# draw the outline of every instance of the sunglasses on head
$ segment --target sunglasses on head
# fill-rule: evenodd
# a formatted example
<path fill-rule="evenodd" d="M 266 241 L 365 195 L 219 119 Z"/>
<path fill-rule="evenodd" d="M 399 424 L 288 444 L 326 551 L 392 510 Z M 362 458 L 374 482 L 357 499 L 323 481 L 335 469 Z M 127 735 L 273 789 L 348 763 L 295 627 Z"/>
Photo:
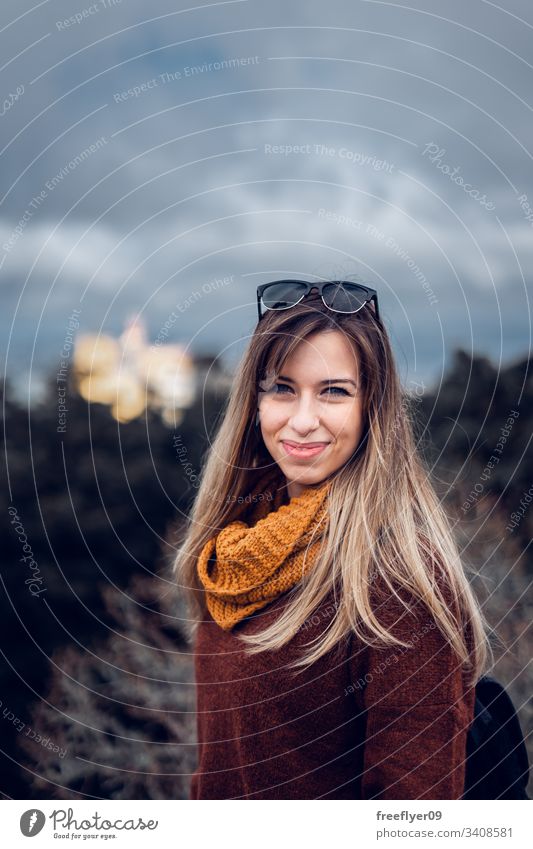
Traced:
<path fill-rule="evenodd" d="M 317 288 L 325 306 L 332 311 L 348 314 L 357 312 L 368 303 L 373 302 L 376 318 L 380 319 L 379 315 L 378 298 L 376 290 L 350 281 L 327 281 L 318 283 L 296 280 L 279 280 L 257 286 L 257 301 L 259 321 L 263 316 L 261 309 L 262 305 L 266 310 L 285 310 L 298 304 L 313 288 Z"/>

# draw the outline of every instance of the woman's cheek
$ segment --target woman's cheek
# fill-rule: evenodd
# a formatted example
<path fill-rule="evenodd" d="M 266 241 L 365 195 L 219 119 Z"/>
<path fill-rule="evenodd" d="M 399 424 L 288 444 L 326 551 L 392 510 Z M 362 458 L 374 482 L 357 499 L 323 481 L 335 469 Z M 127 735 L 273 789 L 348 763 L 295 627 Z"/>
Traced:
<path fill-rule="evenodd" d="M 264 427 L 265 427 L 271 430 L 284 423 L 290 415 L 287 409 L 284 411 L 281 407 L 265 401 L 259 410 L 260 419 Z"/>

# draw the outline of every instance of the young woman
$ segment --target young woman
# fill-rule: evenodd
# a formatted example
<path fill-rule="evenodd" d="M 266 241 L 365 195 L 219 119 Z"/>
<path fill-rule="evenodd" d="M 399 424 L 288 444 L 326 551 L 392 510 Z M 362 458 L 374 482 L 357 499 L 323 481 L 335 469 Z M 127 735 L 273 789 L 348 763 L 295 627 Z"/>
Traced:
<path fill-rule="evenodd" d="M 437 498 L 415 444 L 409 396 L 401 389 L 375 291 L 349 282 L 278 281 L 258 288 L 259 321 L 238 369 L 222 422 L 207 458 L 187 533 L 176 558 L 175 573 L 190 602 L 195 661 L 199 763 L 191 782 L 191 799 L 460 799 L 464 790 L 466 733 L 473 718 L 475 680 L 484 672 L 491 652 L 487 625 L 466 578 L 446 514 Z"/>

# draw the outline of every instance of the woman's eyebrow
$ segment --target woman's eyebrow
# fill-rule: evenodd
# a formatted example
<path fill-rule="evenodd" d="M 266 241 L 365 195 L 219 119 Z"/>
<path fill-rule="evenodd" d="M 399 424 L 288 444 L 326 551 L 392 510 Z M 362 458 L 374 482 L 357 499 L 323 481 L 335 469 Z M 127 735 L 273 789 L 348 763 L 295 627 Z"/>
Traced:
<path fill-rule="evenodd" d="M 345 378 L 338 378 L 336 379 L 325 379 L 317 382 L 317 385 L 321 385 L 335 383 L 352 383 L 357 389 L 357 383 L 353 379 Z M 293 379 L 287 376 L 278 375 L 278 379 L 286 381 L 292 383 L 296 383 Z"/>

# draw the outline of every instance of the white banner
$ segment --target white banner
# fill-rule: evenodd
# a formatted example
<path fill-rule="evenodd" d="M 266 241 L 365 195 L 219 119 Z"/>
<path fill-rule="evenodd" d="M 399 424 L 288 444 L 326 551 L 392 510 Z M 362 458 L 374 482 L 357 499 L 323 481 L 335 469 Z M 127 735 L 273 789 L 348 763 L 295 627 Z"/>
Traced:
<path fill-rule="evenodd" d="M 360 849 L 372 846 L 421 848 L 436 847 L 508 847 L 512 849 L 529 849 L 532 845 L 531 809 L 526 801 L 374 801 L 324 800 L 304 800 L 128 801 L 89 801 L 58 802 L 45 800 L 10 801 L 2 803 L 2 844 L 8 849 L 19 846 L 56 847 L 66 842 L 97 846 L 178 848 L 199 849 L 210 845 L 215 849 L 287 849 L 294 846 L 304 849 L 328 849 L 333 846 Z M 36 844 L 27 844 L 34 837 Z"/>

